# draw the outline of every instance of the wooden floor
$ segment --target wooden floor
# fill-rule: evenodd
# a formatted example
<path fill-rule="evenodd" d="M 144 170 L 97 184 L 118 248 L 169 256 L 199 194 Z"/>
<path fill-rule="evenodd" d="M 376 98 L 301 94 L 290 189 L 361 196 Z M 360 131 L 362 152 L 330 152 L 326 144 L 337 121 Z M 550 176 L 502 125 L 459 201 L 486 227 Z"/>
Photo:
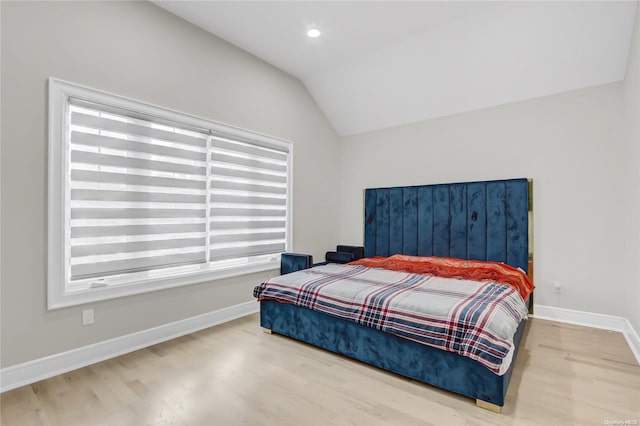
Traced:
<path fill-rule="evenodd" d="M 602 425 L 609 421 L 632 421 L 626 424 L 640 424 L 640 369 L 621 334 L 534 319 L 529 321 L 515 368 L 503 413 L 497 414 L 476 407 L 473 400 L 409 380 L 280 336 L 263 334 L 254 315 L 11 391 L 1 394 L 1 424 L 5 426 L 46 425 L 222 425 L 367 425 Z"/>

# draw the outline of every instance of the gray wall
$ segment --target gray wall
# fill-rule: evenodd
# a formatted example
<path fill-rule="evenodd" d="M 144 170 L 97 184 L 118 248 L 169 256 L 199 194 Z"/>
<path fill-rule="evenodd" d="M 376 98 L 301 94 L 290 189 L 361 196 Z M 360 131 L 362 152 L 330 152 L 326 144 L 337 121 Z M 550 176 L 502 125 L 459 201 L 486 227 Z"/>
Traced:
<path fill-rule="evenodd" d="M 637 276 L 631 266 L 639 262 L 631 256 L 634 248 L 628 245 L 628 233 L 625 223 L 631 204 L 625 159 L 630 155 L 624 129 L 623 83 L 615 83 L 411 124 L 345 138 L 341 152 L 341 197 L 342 215 L 340 240 L 346 243 L 362 242 L 362 189 L 370 187 L 420 184 L 519 177 L 531 177 L 534 182 L 534 217 L 535 303 L 626 317 L 631 315 L 631 305 L 626 299 L 637 284 Z M 553 283 L 558 279 L 564 286 L 561 294 L 554 294 Z"/>
<path fill-rule="evenodd" d="M 631 197 L 635 201 L 629 210 L 629 218 L 627 228 L 628 241 L 626 247 L 633 247 L 633 257 L 629 263 L 634 269 L 631 278 L 629 292 L 625 295 L 625 299 L 629 305 L 629 318 L 636 331 L 640 334 L 640 6 L 636 11 L 635 24 L 624 83 L 624 94 L 626 127 L 630 153 L 628 157 L 629 162 L 628 166 L 629 174 L 627 180 L 629 184 L 629 193 Z"/>
<path fill-rule="evenodd" d="M 81 311 L 85 306 L 46 311 L 46 297 L 46 79 L 51 76 L 293 141 L 294 149 L 294 249 L 320 256 L 338 241 L 338 194 L 332 189 L 337 182 L 337 137 L 300 81 L 250 55 L 147 2 L 1 2 L 1 118 L 2 124 L 1 199 L 1 359 L 4 367 L 252 300 L 252 288 L 266 277 L 267 273 L 245 276 L 90 304 L 95 310 L 95 325 L 81 326 Z"/>

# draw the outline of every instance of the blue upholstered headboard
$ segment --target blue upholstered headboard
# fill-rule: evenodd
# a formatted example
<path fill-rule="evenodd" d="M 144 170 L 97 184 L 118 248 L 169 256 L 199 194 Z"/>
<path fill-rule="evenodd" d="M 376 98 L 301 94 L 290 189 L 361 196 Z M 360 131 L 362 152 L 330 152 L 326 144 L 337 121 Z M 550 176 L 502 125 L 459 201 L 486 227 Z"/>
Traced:
<path fill-rule="evenodd" d="M 447 184 L 370 189 L 365 190 L 365 256 L 388 256 L 396 254 L 449 257 L 503 262 L 528 272 L 528 218 L 529 202 L 528 179 L 517 179 Z"/>

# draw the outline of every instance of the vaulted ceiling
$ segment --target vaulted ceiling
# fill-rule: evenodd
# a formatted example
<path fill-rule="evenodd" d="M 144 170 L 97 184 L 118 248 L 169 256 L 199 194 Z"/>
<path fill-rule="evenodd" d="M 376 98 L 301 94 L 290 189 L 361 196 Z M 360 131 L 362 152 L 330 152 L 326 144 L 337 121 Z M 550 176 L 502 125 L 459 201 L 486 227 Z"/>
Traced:
<path fill-rule="evenodd" d="M 637 3 L 632 1 L 570 2 L 549 2 L 329 1 L 153 1 L 159 6 L 301 79 L 340 136 L 344 136 L 507 103 L 622 80 L 624 76 Z M 317 27 L 323 33 L 317 39 L 307 38 L 306 30 Z"/>

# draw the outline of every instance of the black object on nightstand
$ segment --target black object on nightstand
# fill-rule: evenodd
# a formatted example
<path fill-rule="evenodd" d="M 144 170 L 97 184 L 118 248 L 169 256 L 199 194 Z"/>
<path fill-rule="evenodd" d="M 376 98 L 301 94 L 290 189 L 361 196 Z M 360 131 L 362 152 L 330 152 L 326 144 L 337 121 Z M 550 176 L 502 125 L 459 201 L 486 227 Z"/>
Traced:
<path fill-rule="evenodd" d="M 312 255 L 296 253 L 283 253 L 281 256 L 281 266 L 280 271 L 281 275 L 290 273 L 329 263 L 339 263 L 344 264 L 364 257 L 364 248 L 360 246 L 337 245 L 336 251 L 327 252 L 325 256 L 325 262 L 315 263 L 314 265 Z"/>

